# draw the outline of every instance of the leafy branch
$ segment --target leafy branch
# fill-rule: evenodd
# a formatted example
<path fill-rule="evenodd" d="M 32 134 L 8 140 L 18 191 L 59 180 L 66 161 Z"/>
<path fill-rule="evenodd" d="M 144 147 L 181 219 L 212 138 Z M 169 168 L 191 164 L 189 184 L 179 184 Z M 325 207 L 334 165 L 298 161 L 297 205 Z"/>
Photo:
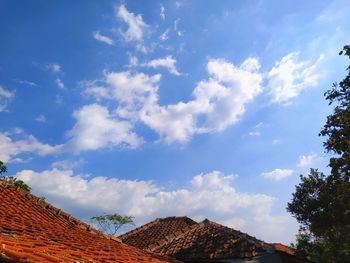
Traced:
<path fill-rule="evenodd" d="M 111 235 L 115 235 L 117 232 L 122 226 L 130 224 L 130 225 L 134 225 L 133 216 L 124 216 L 117 214 L 105 214 L 107 215 L 95 216 L 91 218 L 92 222 L 98 225 L 99 230 Z"/>

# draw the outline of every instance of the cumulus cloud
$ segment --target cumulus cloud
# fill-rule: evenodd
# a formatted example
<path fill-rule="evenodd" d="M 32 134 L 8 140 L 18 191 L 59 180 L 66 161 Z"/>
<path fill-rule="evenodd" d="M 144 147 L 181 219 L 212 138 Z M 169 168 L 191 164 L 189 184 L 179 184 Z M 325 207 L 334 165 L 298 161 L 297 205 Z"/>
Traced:
<path fill-rule="evenodd" d="M 0 143 L 1 147 L 0 156 L 0 160 L 7 162 L 15 162 L 21 159 L 19 158 L 14 158 L 26 153 L 32 153 L 37 154 L 41 156 L 44 156 L 61 152 L 63 148 L 63 145 L 58 145 L 54 146 L 47 144 L 45 144 L 36 139 L 34 136 L 21 134 L 23 138 L 16 140 L 10 138 L 15 134 L 7 133 L 0 133 Z"/>
<path fill-rule="evenodd" d="M 136 216 L 136 224 L 143 224 L 158 217 L 162 217 L 174 215 L 179 216 L 187 215 L 197 220 L 208 218 L 235 227 L 239 226 L 241 230 L 257 236 L 268 241 L 277 242 L 290 242 L 294 238 L 294 234 L 297 230 L 297 225 L 293 219 L 287 215 L 273 215 L 271 211 L 276 198 L 263 194 L 254 194 L 238 192 L 231 183 L 236 176 L 232 175 L 225 175 L 218 171 L 197 175 L 191 180 L 189 187 L 172 190 L 165 189 L 149 181 L 125 180 L 97 176 L 90 179 L 80 175 L 76 175 L 70 170 L 63 170 L 53 169 L 41 172 L 37 172 L 30 170 L 19 171 L 15 176 L 32 186 L 34 193 L 45 198 L 59 207 L 82 218 L 89 218 L 94 215 L 105 213 L 118 213 Z"/>
<path fill-rule="evenodd" d="M 239 118 L 245 111 L 245 105 L 261 92 L 261 87 L 260 83 L 262 78 L 256 68 L 251 71 L 247 71 L 244 67 L 246 60 L 241 67 L 237 67 L 230 63 L 223 60 L 210 60 L 207 66 L 207 70 L 210 78 L 199 82 L 193 91 L 193 100 L 186 102 L 181 101 L 175 104 L 163 106 L 157 104 L 142 109 L 140 117 L 143 122 L 157 132 L 166 143 L 171 143 L 176 141 L 185 142 L 194 134 L 222 131 L 228 126 L 237 122 Z"/>
<path fill-rule="evenodd" d="M 291 169 L 281 169 L 277 168 L 270 172 L 265 172 L 261 174 L 265 178 L 277 181 L 281 181 L 281 180 L 286 178 L 292 175 L 293 175 L 294 171 Z"/>
<path fill-rule="evenodd" d="M 100 87 L 87 87 L 85 93 L 89 94 L 98 99 L 111 99 L 117 101 L 118 106 L 115 110 L 117 116 L 134 123 L 140 122 L 146 125 L 159 134 L 161 140 L 167 143 L 178 142 L 185 143 L 195 134 L 223 131 L 227 126 L 235 124 L 244 113 L 246 104 L 252 101 L 261 91 L 262 74 L 258 72 L 260 65 L 256 58 L 248 58 L 239 67 L 222 59 L 213 59 L 208 62 L 207 67 L 209 78 L 199 82 L 192 92 L 193 99 L 186 102 L 181 101 L 175 104 L 159 105 L 158 88 L 161 74 L 149 75 L 142 73 L 133 73 L 129 71 L 105 73 L 105 79 Z M 159 66 L 163 63 L 155 63 L 154 66 Z"/>
<path fill-rule="evenodd" d="M 267 74 L 268 86 L 269 92 L 272 97 L 272 102 L 282 104 L 288 104 L 292 99 L 296 97 L 304 90 L 310 87 L 317 86 L 320 76 L 317 69 L 323 58 L 322 54 L 314 63 L 310 64 L 310 62 L 306 61 L 299 62 L 298 58 L 299 52 L 294 52 L 285 56 L 279 61 L 275 65 Z"/>
<path fill-rule="evenodd" d="M 312 154 L 304 155 L 299 156 L 299 158 L 297 166 L 300 168 L 307 168 L 307 169 L 311 168 L 317 163 L 320 161 L 320 157 L 315 153 L 310 153 Z"/>
<path fill-rule="evenodd" d="M 214 59 L 209 61 L 207 65 L 207 70 L 209 74 L 209 80 L 199 82 L 199 83 L 194 91 L 194 95 L 197 102 L 200 102 L 201 106 L 206 108 L 207 112 L 207 119 L 205 122 L 204 129 L 211 131 L 222 131 L 228 126 L 237 122 L 244 113 L 246 104 L 253 100 L 262 90 L 261 81 L 262 83 L 262 75 L 258 72 L 260 65 L 257 59 L 253 58 L 247 58 L 240 66 L 236 66 L 233 64 L 221 59 Z"/>
<path fill-rule="evenodd" d="M 109 92 L 109 90 L 107 88 L 99 86 L 90 86 L 84 90 L 84 94 L 94 97 L 98 101 L 102 99 L 108 99 L 110 95 Z"/>
<path fill-rule="evenodd" d="M 142 65 L 149 67 L 155 68 L 165 67 L 170 73 L 178 76 L 182 74 L 177 70 L 175 63 L 176 65 L 176 59 L 175 59 L 171 56 L 165 56 L 167 57 L 152 60 Z"/>
<path fill-rule="evenodd" d="M 114 41 L 110 38 L 106 36 L 101 34 L 100 31 L 95 31 L 93 34 L 94 39 L 98 40 L 99 41 L 108 45 L 113 45 L 114 43 Z"/>
<path fill-rule="evenodd" d="M 148 27 L 148 25 L 144 22 L 142 17 L 140 14 L 136 15 L 134 13 L 130 12 L 126 9 L 125 5 L 121 4 L 117 9 L 117 14 L 119 18 L 120 18 L 127 24 L 128 28 L 125 32 L 121 32 L 123 37 L 125 41 L 131 41 L 142 42 L 145 32 Z"/>
<path fill-rule="evenodd" d="M 267 73 L 261 73 L 259 59 L 250 56 L 238 66 L 223 59 L 210 59 L 207 64 L 208 77 L 199 81 L 192 91 L 192 99 L 162 106 L 159 102 L 158 90 L 161 74 L 149 75 L 133 71 L 111 72 L 105 72 L 103 80 L 97 85 L 87 86 L 84 93 L 93 97 L 98 101 L 103 100 L 113 100 L 117 102 L 113 118 L 117 117 L 126 121 L 130 124 L 142 123 L 156 132 L 159 136 L 159 140 L 168 143 L 178 142 L 185 143 L 195 134 L 219 132 L 224 130 L 229 126 L 237 123 L 246 111 L 246 105 L 254 100 L 264 89 L 273 97 L 272 102 L 287 104 L 304 89 L 317 84 L 320 75 L 315 71 L 323 58 L 322 54 L 315 63 L 298 61 L 298 53 L 291 53 L 284 57 Z M 139 63 L 137 57 L 131 56 L 129 67 L 140 66 L 157 68 L 162 67 L 168 69 L 171 73 L 176 75 L 180 74 L 175 65 L 177 60 L 170 56 L 153 60 L 143 63 Z M 248 135 L 257 137 L 261 134 L 258 130 L 263 123 L 259 123 Z M 123 5 L 119 7 L 122 13 L 126 10 Z M 275 140 L 272 144 L 276 144 L 280 142 Z M 267 86 L 263 87 L 263 79 Z"/>
<path fill-rule="evenodd" d="M 151 108 L 157 104 L 158 98 L 158 84 L 161 78 L 160 74 L 153 75 L 149 75 L 142 73 L 132 73 L 128 71 L 124 72 L 113 72 L 105 74 L 105 82 L 110 92 L 110 98 L 115 100 L 120 104 L 116 110 L 117 114 L 123 118 L 135 119 L 139 118 L 140 112 L 147 108 Z"/>
<path fill-rule="evenodd" d="M 5 88 L 0 85 L 0 112 L 2 112 L 6 110 L 7 106 L 9 100 L 14 97 L 14 92 L 7 90 Z"/>
<path fill-rule="evenodd" d="M 133 127 L 129 122 L 120 120 L 112 116 L 106 107 L 97 104 L 85 105 L 80 109 L 74 112 L 74 116 L 76 120 L 75 126 L 67 134 L 70 139 L 67 146 L 75 151 L 94 150 L 101 148 L 115 146 L 123 146 L 133 148 L 137 147 L 142 143 L 142 139 L 137 136 L 136 134 L 131 131 Z"/>

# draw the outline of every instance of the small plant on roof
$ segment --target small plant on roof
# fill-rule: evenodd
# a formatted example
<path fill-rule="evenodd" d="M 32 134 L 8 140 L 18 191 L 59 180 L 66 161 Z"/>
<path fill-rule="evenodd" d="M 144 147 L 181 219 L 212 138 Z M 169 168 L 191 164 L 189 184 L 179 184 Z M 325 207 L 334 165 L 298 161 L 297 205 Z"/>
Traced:
<path fill-rule="evenodd" d="M 117 214 L 108 214 L 100 216 L 95 216 L 91 218 L 92 222 L 98 225 L 98 229 L 110 235 L 116 235 L 117 232 L 122 226 L 127 225 L 134 225 L 133 216 L 125 216 Z"/>
<path fill-rule="evenodd" d="M 16 178 L 12 176 L 4 176 L 3 174 L 7 173 L 7 168 L 5 164 L 1 161 L 0 162 L 0 175 L 3 175 L 4 180 L 5 180 L 10 183 L 11 183 L 15 186 L 29 192 L 31 191 L 31 187 L 30 187 L 25 183 L 23 181 Z"/>

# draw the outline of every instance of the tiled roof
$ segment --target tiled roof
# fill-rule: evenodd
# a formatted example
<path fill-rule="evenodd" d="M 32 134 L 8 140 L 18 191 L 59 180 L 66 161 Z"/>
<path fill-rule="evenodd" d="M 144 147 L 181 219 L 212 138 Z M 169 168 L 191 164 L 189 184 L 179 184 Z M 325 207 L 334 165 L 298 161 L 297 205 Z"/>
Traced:
<path fill-rule="evenodd" d="M 216 260 L 239 258 L 251 258 L 263 253 L 279 251 L 285 254 L 291 255 L 295 252 L 290 248 L 281 244 L 270 244 L 238 231 L 208 220 L 207 219 L 200 223 L 197 223 L 191 220 L 191 224 L 180 227 L 174 231 L 170 231 L 167 222 L 173 224 L 176 219 L 180 221 L 183 219 L 172 218 L 158 219 L 144 226 L 120 236 L 123 242 L 127 244 L 132 244 L 148 251 L 155 252 L 161 255 L 173 256 L 177 259 L 187 261 Z M 147 233 L 153 234 L 148 238 L 154 243 L 148 242 L 146 246 L 143 240 L 147 240 Z M 159 230 L 160 235 L 156 235 Z"/>
<path fill-rule="evenodd" d="M 188 228 L 193 225 L 197 225 L 197 223 L 191 219 L 187 217 L 169 217 L 165 218 L 159 218 L 149 223 L 135 229 L 118 237 L 125 243 L 145 250 L 148 250 L 150 246 L 162 240 L 169 235 L 175 234 L 176 235 L 180 233 Z"/>
<path fill-rule="evenodd" d="M 17 262 L 155 262 L 170 262 L 163 258 L 122 243 L 118 238 L 107 236 L 78 220 L 66 213 L 56 208 L 37 197 L 23 190 L 14 188 L 14 186 L 0 179 L 0 261 Z"/>
<path fill-rule="evenodd" d="M 189 260 L 198 259 L 216 259 L 239 258 L 252 257 L 256 255 L 257 251 L 257 247 L 255 243 L 240 235 L 238 231 L 223 226 L 209 221 L 209 220 L 193 226 L 189 230 L 158 246 L 154 246 L 151 250 L 163 255 L 172 255 L 176 258 Z"/>

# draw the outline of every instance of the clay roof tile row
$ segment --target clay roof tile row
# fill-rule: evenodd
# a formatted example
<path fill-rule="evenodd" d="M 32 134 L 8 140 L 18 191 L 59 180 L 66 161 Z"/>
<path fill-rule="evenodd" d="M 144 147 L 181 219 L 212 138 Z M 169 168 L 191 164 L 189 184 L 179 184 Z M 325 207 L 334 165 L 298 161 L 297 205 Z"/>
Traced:
<path fill-rule="evenodd" d="M 173 260 L 146 252 L 128 245 L 121 243 L 119 238 L 107 236 L 96 230 L 89 225 L 54 207 L 43 200 L 21 189 L 18 189 L 4 180 L 0 180 L 0 261 L 5 260 L 9 262 L 12 260 L 24 262 L 133 262 L 168 262 Z"/>

